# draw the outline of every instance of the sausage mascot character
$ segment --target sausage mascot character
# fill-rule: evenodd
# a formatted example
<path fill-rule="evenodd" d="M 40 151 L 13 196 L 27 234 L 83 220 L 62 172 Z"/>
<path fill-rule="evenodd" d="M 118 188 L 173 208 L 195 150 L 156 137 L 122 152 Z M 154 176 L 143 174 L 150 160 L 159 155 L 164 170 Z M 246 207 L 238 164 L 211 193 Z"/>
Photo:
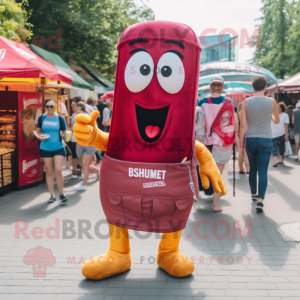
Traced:
<path fill-rule="evenodd" d="M 85 146 L 93 146 L 102 151 L 106 151 L 100 170 L 100 193 L 101 203 L 109 225 L 110 239 L 110 246 L 105 254 L 90 259 L 83 264 L 82 273 L 86 278 L 98 280 L 118 274 L 130 269 L 131 263 L 128 229 L 142 231 L 163 233 L 158 250 L 157 265 L 175 278 L 187 276 L 194 271 L 194 263 L 178 250 L 182 229 L 184 229 L 194 202 L 198 195 L 198 185 L 196 169 L 196 157 L 199 163 L 200 174 L 204 188 L 209 188 L 209 178 L 216 193 L 226 194 L 226 190 L 217 167 L 210 153 L 203 144 L 194 141 L 194 120 L 198 86 L 201 48 L 197 36 L 190 27 L 179 23 L 163 21 L 150 21 L 133 25 L 125 30 L 119 39 L 117 67 L 111 125 L 109 134 L 98 129 L 96 123 L 99 112 L 95 111 L 90 115 L 77 115 L 74 127 L 75 137 L 79 144 Z"/>

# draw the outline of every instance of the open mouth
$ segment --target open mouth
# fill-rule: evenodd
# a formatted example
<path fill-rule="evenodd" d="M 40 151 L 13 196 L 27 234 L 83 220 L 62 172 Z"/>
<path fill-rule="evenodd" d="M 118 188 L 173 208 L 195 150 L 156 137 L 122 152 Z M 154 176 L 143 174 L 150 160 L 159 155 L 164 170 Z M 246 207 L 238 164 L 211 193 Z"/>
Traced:
<path fill-rule="evenodd" d="M 165 126 L 169 109 L 169 106 L 158 109 L 147 109 L 135 104 L 136 110 L 137 123 L 139 132 L 143 140 L 150 143 L 158 140 L 162 133 Z"/>

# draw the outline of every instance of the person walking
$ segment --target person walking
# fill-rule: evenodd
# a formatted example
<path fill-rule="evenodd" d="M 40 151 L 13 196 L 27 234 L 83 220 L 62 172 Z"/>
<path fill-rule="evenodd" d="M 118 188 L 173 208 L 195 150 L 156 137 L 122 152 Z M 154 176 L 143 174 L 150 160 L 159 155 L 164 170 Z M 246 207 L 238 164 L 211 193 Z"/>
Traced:
<path fill-rule="evenodd" d="M 71 139 L 68 143 L 72 153 L 72 179 L 77 179 L 82 178 L 78 173 L 77 171 L 79 162 L 77 155 L 76 148 L 77 150 L 77 143 L 73 133 Z M 73 127 L 75 124 L 76 123 L 75 118 L 77 114 L 75 111 L 76 111 L 76 99 L 73 99 L 71 105 L 73 113 L 71 119 L 71 130 L 73 131 Z M 80 175 L 81 173 L 81 167 L 80 169 Z"/>
<path fill-rule="evenodd" d="M 239 103 L 238 106 L 237 110 L 237 114 L 239 122 L 238 133 L 236 136 L 238 151 L 239 155 L 238 155 L 239 173 L 240 174 L 249 174 L 249 163 L 248 158 L 246 153 L 244 153 L 244 158 L 241 154 L 240 149 L 241 151 L 240 146 L 239 139 L 240 127 L 241 113 L 242 103 Z M 245 172 L 243 165 L 245 162 Z"/>
<path fill-rule="evenodd" d="M 281 101 L 278 105 L 280 122 L 278 123 L 280 124 L 275 124 L 271 121 L 272 135 L 273 155 L 274 163 L 273 167 L 277 167 L 278 164 L 283 164 L 283 159 L 285 151 L 285 143 L 289 138 L 289 118 L 288 114 L 285 113 L 286 107 L 285 103 Z M 278 147 L 279 149 L 279 162 L 277 162 L 278 152 Z"/>
<path fill-rule="evenodd" d="M 294 127 L 295 148 L 295 153 L 297 157 L 296 156 L 295 161 L 298 161 L 299 146 L 300 140 L 300 101 L 298 101 L 296 105 L 296 109 L 293 111 L 292 122 L 292 123 Z"/>
<path fill-rule="evenodd" d="M 267 85 L 266 77 L 258 76 L 253 79 L 252 84 L 254 91 L 255 91 L 254 96 L 244 100 L 241 111 L 240 142 L 241 155 L 244 156 L 245 150 L 245 141 L 246 143 L 246 151 L 248 156 L 250 168 L 249 173 L 249 183 L 251 191 L 251 195 L 252 201 L 257 201 L 256 211 L 262 212 L 264 204 L 263 203 L 268 182 L 267 174 L 272 148 L 272 139 L 271 120 L 276 124 L 280 122 L 277 102 L 273 99 L 265 96 Z M 258 189 L 258 195 L 257 192 L 257 172 L 259 176 Z"/>
<path fill-rule="evenodd" d="M 96 171 L 98 175 L 98 179 L 99 177 L 99 168 L 95 167 L 90 164 L 94 161 L 94 156 L 97 150 L 95 147 L 91 146 L 82 146 L 77 143 L 76 148 L 77 156 L 80 160 L 80 164 L 83 168 L 83 172 L 84 176 L 83 181 L 81 184 L 74 187 L 73 190 L 87 190 L 87 182 L 89 178 L 89 175 L 90 171 Z M 75 109 L 77 114 L 84 114 L 89 115 L 86 110 L 86 106 L 84 102 L 80 102 L 76 104 L 76 108 Z"/>
<path fill-rule="evenodd" d="M 68 199 L 63 192 L 64 183 L 64 179 L 62 173 L 62 167 L 64 159 L 66 155 L 65 148 L 62 141 L 62 136 L 66 132 L 67 126 L 64 118 L 55 113 L 55 107 L 56 105 L 53 99 L 46 99 L 45 104 L 46 110 L 47 112 L 39 117 L 37 127 L 37 131 L 38 135 L 45 134 L 49 135 L 49 139 L 41 139 L 40 148 L 40 155 L 43 159 L 45 165 L 46 171 L 46 178 L 47 186 L 51 196 L 47 203 L 52 203 L 56 201 L 56 198 L 54 192 L 54 169 L 60 197 L 59 199 L 61 204 L 67 203 Z"/>
<path fill-rule="evenodd" d="M 222 96 L 222 92 L 224 88 L 224 80 L 222 76 L 214 76 L 211 80 L 210 86 L 211 92 L 211 96 L 207 98 L 202 99 L 197 102 L 197 106 L 203 107 L 205 117 L 206 137 L 204 141 L 205 146 L 209 149 L 216 163 L 221 174 L 222 174 L 225 165 L 230 159 L 232 152 L 232 145 L 224 145 L 224 142 L 220 136 L 215 132 L 211 132 L 211 127 L 214 121 L 218 114 L 218 110 L 212 104 L 218 105 L 225 104 L 226 97 Z M 226 112 L 234 115 L 234 124 L 232 124 L 233 130 L 236 134 L 238 129 L 238 120 L 236 114 L 236 107 L 234 101 L 231 99 L 228 100 L 231 105 L 231 111 Z M 213 212 L 221 212 L 222 210 L 219 204 L 221 194 L 214 193 L 213 202 Z M 201 189 L 202 183 L 200 183 L 200 191 Z"/>
<path fill-rule="evenodd" d="M 103 110 L 103 117 L 102 124 L 104 127 L 104 132 L 109 132 L 109 130 L 111 123 L 111 118 L 113 105 L 114 93 L 112 90 L 112 92 L 108 92 L 108 93 L 100 97 L 103 100 L 105 100 L 107 108 L 106 106 Z"/>

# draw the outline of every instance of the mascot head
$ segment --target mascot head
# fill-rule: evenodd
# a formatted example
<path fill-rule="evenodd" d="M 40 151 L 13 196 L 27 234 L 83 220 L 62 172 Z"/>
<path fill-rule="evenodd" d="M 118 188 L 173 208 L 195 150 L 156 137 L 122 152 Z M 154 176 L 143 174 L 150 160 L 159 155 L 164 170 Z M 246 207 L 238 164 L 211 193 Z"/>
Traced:
<path fill-rule="evenodd" d="M 201 48 L 197 36 L 191 28 L 183 24 L 164 21 L 151 21 L 133 25 L 126 29 L 121 36 L 118 46 L 118 55 L 114 102 L 113 107 L 112 123 L 107 153 L 110 157 L 122 160 L 140 162 L 176 163 L 182 161 L 185 157 L 190 158 L 193 152 L 194 120 L 198 86 Z"/>

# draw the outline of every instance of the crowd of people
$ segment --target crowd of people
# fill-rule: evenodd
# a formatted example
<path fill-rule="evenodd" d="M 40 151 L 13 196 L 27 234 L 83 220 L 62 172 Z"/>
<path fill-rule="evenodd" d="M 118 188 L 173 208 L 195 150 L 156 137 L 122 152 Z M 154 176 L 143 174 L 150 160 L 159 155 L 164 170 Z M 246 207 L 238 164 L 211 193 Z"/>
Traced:
<path fill-rule="evenodd" d="M 59 199 L 61 204 L 67 203 L 68 199 L 63 193 L 64 183 L 64 178 L 62 172 L 63 163 L 65 158 L 71 157 L 72 161 L 72 180 L 83 180 L 80 184 L 74 186 L 73 190 L 87 190 L 87 183 L 89 178 L 99 179 L 99 163 L 102 158 L 102 153 L 92 146 L 82 146 L 78 144 L 72 133 L 75 122 L 75 118 L 77 114 L 85 114 L 89 115 L 95 110 L 99 110 L 99 116 L 97 120 L 97 126 L 105 132 L 109 132 L 113 99 L 113 92 L 109 92 L 98 100 L 91 97 L 85 100 L 80 97 L 73 97 L 71 104 L 71 109 L 72 113 L 69 117 L 65 104 L 61 101 L 59 114 L 55 112 L 56 108 L 56 102 L 52 99 L 45 99 L 45 105 L 46 113 L 38 117 L 36 130 L 40 138 L 40 155 L 43 159 L 46 171 L 46 181 L 50 196 L 48 203 L 52 203 L 56 201 L 54 190 L 54 172 L 59 193 Z M 67 133 L 71 136 L 70 140 L 66 140 Z"/>
<path fill-rule="evenodd" d="M 246 99 L 236 107 L 235 102 L 228 98 L 231 107 L 222 116 L 224 118 L 218 119 L 217 113 L 223 109 L 212 105 L 224 106 L 227 98 L 221 95 L 224 88 L 224 79 L 220 76 L 216 76 L 211 79 L 210 87 L 211 93 L 210 97 L 201 99 L 197 102 L 197 106 L 211 106 L 210 109 L 206 107 L 203 108 L 203 128 L 197 126 L 196 138 L 203 142 L 210 151 L 222 175 L 225 164 L 230 160 L 233 149 L 237 146 L 238 154 L 239 174 L 245 174 L 249 175 L 249 183 L 252 201 L 256 201 L 256 212 L 263 212 L 265 195 L 268 184 L 268 169 L 272 153 L 274 162 L 273 167 L 284 164 L 284 157 L 292 154 L 289 138 L 293 135 L 295 143 L 296 162 L 299 156 L 300 128 L 300 101 L 296 104 L 296 108 L 291 105 L 287 108 L 284 102 L 277 103 L 274 99 L 266 96 L 267 83 L 266 78 L 262 76 L 258 76 L 254 78 L 252 84 L 254 91 L 254 95 Z M 229 143 L 216 131 L 212 133 L 212 128 L 216 120 L 225 129 L 229 121 L 225 117 L 229 114 L 234 114 L 234 124 L 231 124 L 234 129 L 235 142 Z M 214 193 L 213 204 L 213 211 L 218 212 L 222 210 L 219 204 L 220 194 Z M 205 191 L 202 187 L 201 178 L 198 177 L 200 189 L 207 195 L 212 195 L 213 191 L 211 187 Z M 289 109 L 290 113 L 285 112 Z"/>
<path fill-rule="evenodd" d="M 254 78 L 252 84 L 254 91 L 254 95 L 246 99 L 237 106 L 233 100 L 223 96 L 224 82 L 222 76 L 214 76 L 211 80 L 210 86 L 211 92 L 210 96 L 197 101 L 196 114 L 200 113 L 196 119 L 200 125 L 195 126 L 197 139 L 207 147 L 211 153 L 221 174 L 232 155 L 232 151 L 237 148 L 238 156 L 239 174 L 249 174 L 249 182 L 252 201 L 256 202 L 256 209 L 259 213 L 263 210 L 265 195 L 268 183 L 267 176 L 271 153 L 274 161 L 273 167 L 284 164 L 284 159 L 290 147 L 289 140 L 292 136 L 295 141 L 295 160 L 298 160 L 300 136 L 300 100 L 295 106 L 286 107 L 284 102 L 277 103 L 274 99 L 266 96 L 267 81 L 262 75 Z M 73 97 L 71 104 L 72 115 L 68 116 L 67 109 L 62 102 L 60 109 L 60 115 L 55 113 L 56 105 L 54 99 L 47 99 L 45 103 L 46 113 L 39 117 L 37 123 L 37 134 L 47 134 L 49 138 L 40 140 L 40 156 L 43 158 L 46 170 L 46 181 L 50 195 L 49 204 L 57 200 L 54 193 L 54 172 L 56 176 L 60 202 L 65 203 L 69 199 L 63 194 L 64 179 L 62 173 L 63 162 L 66 156 L 70 155 L 72 160 L 72 179 L 83 180 L 80 184 L 74 186 L 74 190 L 87 190 L 87 183 L 89 178 L 99 179 L 99 164 L 104 154 L 92 146 L 82 146 L 77 143 L 73 134 L 67 143 L 64 139 L 67 130 L 72 131 L 76 121 L 76 114 L 85 114 L 89 115 L 95 110 L 99 110 L 99 116 L 97 120 L 97 125 L 103 132 L 109 132 L 114 95 L 112 91 L 96 99 L 91 97 L 85 101 L 80 97 Z M 211 185 L 207 190 L 202 187 L 201 179 L 198 172 L 199 188 L 207 195 L 213 195 L 213 212 L 222 212 L 219 202 L 221 194 L 214 193 Z"/>

